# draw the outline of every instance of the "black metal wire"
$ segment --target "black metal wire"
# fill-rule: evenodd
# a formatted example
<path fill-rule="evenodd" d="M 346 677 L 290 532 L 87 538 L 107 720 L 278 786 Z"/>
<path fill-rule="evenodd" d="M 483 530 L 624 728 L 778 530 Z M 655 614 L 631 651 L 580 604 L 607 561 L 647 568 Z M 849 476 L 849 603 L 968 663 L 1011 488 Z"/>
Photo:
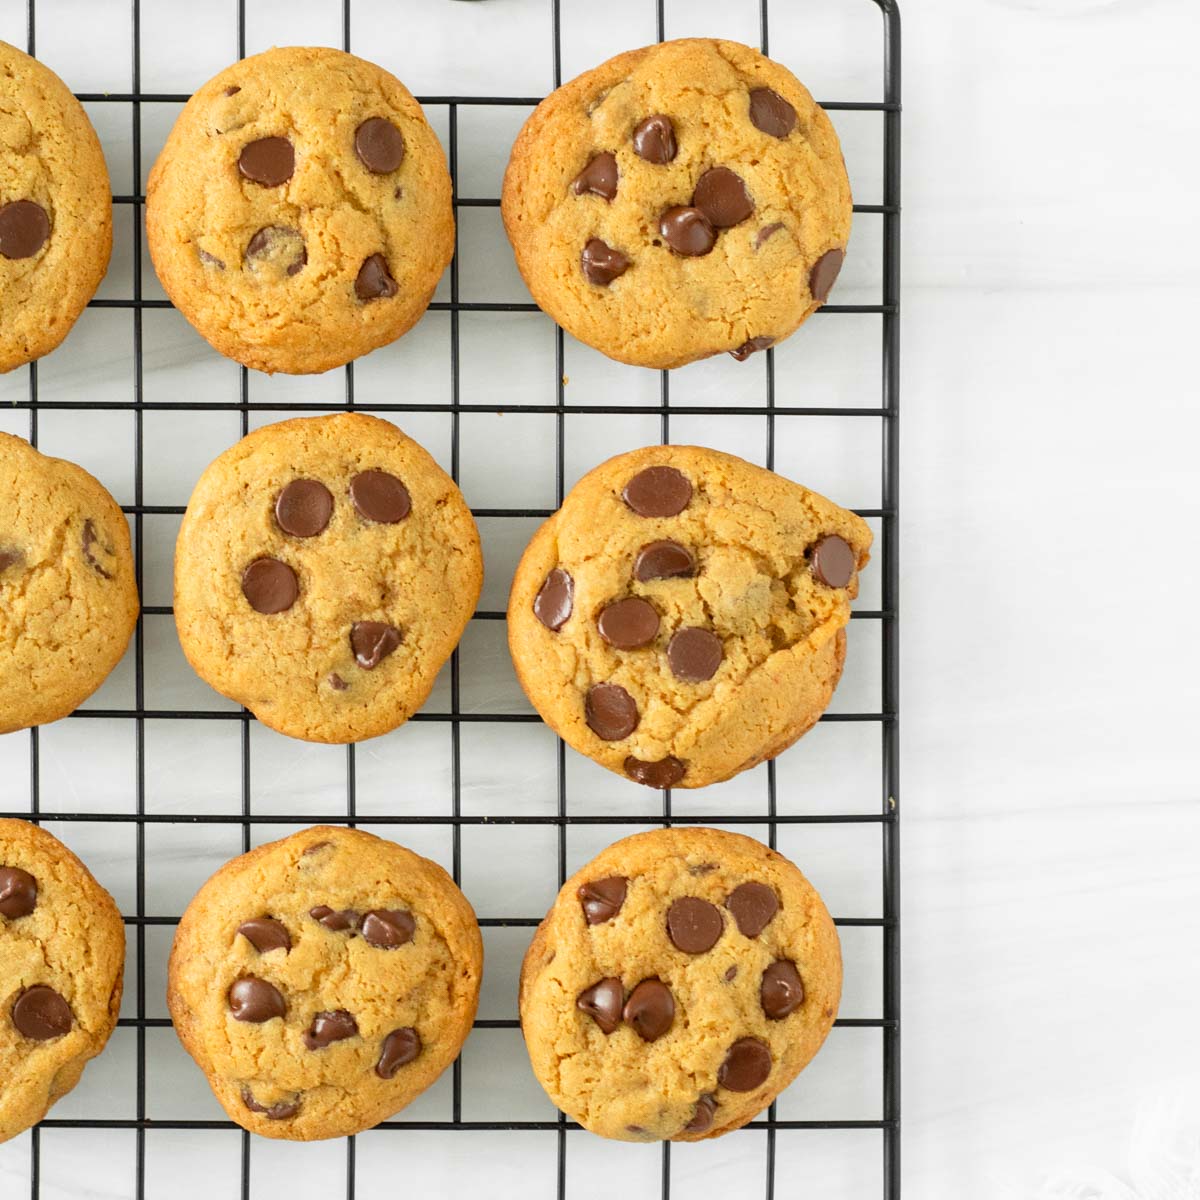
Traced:
<path fill-rule="evenodd" d="M 879 928 L 884 943 L 882 1018 L 838 1018 L 836 1027 L 881 1029 L 883 1045 L 882 1116 L 877 1120 L 779 1120 L 774 1106 L 746 1128 L 766 1133 L 765 1187 L 767 1200 L 775 1197 L 777 1133 L 796 1130 L 879 1130 L 883 1141 L 883 1196 L 890 1200 L 900 1196 L 900 990 L 898 546 L 899 403 L 900 23 L 896 0 L 873 0 L 882 13 L 884 41 L 883 101 L 821 102 L 828 111 L 880 112 L 884 125 L 882 204 L 855 204 L 855 212 L 881 215 L 883 222 L 883 286 L 879 304 L 825 305 L 820 315 L 875 314 L 881 317 L 881 405 L 874 408 L 778 404 L 774 349 L 763 354 L 765 404 L 727 407 L 671 405 L 669 373 L 662 371 L 657 405 L 568 404 L 566 400 L 564 334 L 555 328 L 555 403 L 504 405 L 503 412 L 553 414 L 555 421 L 555 503 L 564 500 L 566 415 L 658 414 L 661 441 L 669 442 L 671 414 L 761 416 L 765 421 L 765 466 L 774 469 L 777 418 L 784 416 L 868 417 L 882 425 L 881 507 L 855 510 L 881 522 L 882 609 L 854 612 L 854 618 L 882 623 L 881 712 L 825 713 L 822 722 L 878 723 L 882 744 L 882 807 L 876 813 L 780 814 L 775 763 L 768 763 L 766 824 L 774 847 L 780 826 L 878 824 L 882 833 L 882 917 L 836 918 L 838 927 Z M 239 1130 L 229 1121 L 151 1119 L 146 1104 L 146 1029 L 169 1027 L 170 1019 L 146 1017 L 146 928 L 174 926 L 178 917 L 146 914 L 146 828 L 158 824 L 239 825 L 243 849 L 250 849 L 253 825 L 310 825 L 312 815 L 252 812 L 250 713 L 246 710 L 149 709 L 145 693 L 145 620 L 170 617 L 171 606 L 142 607 L 134 642 L 134 707 L 127 709 L 88 709 L 72 714 L 77 719 L 131 719 L 135 729 L 135 812 L 129 813 L 54 812 L 54 821 L 133 824 L 136 832 L 136 910 L 123 918 L 134 931 L 136 962 L 135 1017 L 121 1017 L 118 1026 L 135 1029 L 137 1066 L 135 1119 L 47 1119 L 31 1131 L 30 1196 L 41 1197 L 41 1128 L 134 1130 L 136 1141 L 135 1196 L 144 1198 L 146 1130 Z M 187 94 L 141 92 L 141 3 L 131 0 L 132 65 L 130 93 L 78 93 L 82 102 L 130 104 L 133 141 L 131 192 L 114 195 L 114 204 L 130 207 L 135 265 L 132 298 L 93 300 L 92 307 L 132 310 L 135 358 L 133 398 L 123 401 L 46 401 L 39 398 L 37 363 L 28 366 L 28 395 L 12 404 L 28 410 L 30 442 L 37 445 L 40 410 L 99 409 L 134 413 L 134 503 L 123 508 L 132 519 L 139 591 L 143 581 L 143 517 L 183 513 L 183 506 L 146 505 L 143 496 L 145 411 L 234 411 L 245 436 L 252 412 L 325 411 L 323 403 L 250 401 L 248 370 L 241 368 L 237 401 L 146 401 L 143 388 L 142 312 L 173 306 L 143 297 L 141 109 L 145 103 L 185 103 Z M 150 719 L 240 722 L 241 802 L 238 814 L 153 814 L 146 811 L 145 728 Z M 450 660 L 450 712 L 420 712 L 412 720 L 449 724 L 451 744 L 451 812 L 371 816 L 377 825 L 447 825 L 451 828 L 453 877 L 461 880 L 463 826 L 555 826 L 560 886 L 567 873 L 569 826 L 692 824 L 692 818 L 674 816 L 670 790 L 662 792 L 660 812 L 613 816 L 569 811 L 565 743 L 556 745 L 557 803 L 553 815 L 465 815 L 462 811 L 461 726 L 470 723 L 538 723 L 535 713 L 463 713 L 458 652 Z M 429 307 L 449 314 L 450 403 L 356 403 L 353 363 L 345 369 L 344 408 L 383 413 L 446 412 L 451 424 L 451 475 L 460 476 L 460 414 L 497 411 L 495 406 L 460 401 L 460 314 L 464 312 L 538 312 L 533 303 L 482 303 L 461 301 L 457 239 L 449 276 L 450 300 Z M 557 1134 L 557 1200 L 566 1200 L 568 1133 L 580 1128 L 560 1113 L 554 1121 L 463 1121 L 461 1059 L 454 1064 L 451 1121 L 387 1121 L 379 1129 L 419 1131 L 545 1131 Z M 439 95 L 417 97 L 424 105 L 447 107 L 449 163 L 456 209 L 499 206 L 498 197 L 459 197 L 458 110 L 471 106 L 535 106 L 541 97 Z M 30 811 L 0 814 L 42 819 L 40 731 L 30 729 Z M 356 751 L 348 746 L 345 812 L 319 818 L 352 826 L 357 822 Z M 554 87 L 562 83 L 562 3 L 549 0 Z M 241 1130 L 240 1193 L 250 1196 L 251 1135 Z M 482 917 L 482 928 L 533 928 L 539 917 Z M 474 509 L 476 517 L 546 517 L 551 509 Z M 763 814 L 729 813 L 704 818 L 715 825 L 762 825 Z M 354 1200 L 356 1181 L 355 1139 L 347 1138 L 346 1200 Z M 237 0 L 237 57 L 246 53 L 246 0 Z M 27 50 L 36 53 L 36 0 L 26 0 Z M 671 1146 L 662 1144 L 661 1195 L 670 1200 Z M 770 0 L 759 0 L 760 46 L 768 53 Z M 351 49 L 352 0 L 342 0 L 342 46 Z M 476 1029 L 518 1030 L 517 1019 L 478 1019 Z M 665 0 L 654 0 L 657 40 L 666 38 Z M 503 621 L 502 611 L 481 611 L 474 620 Z"/>

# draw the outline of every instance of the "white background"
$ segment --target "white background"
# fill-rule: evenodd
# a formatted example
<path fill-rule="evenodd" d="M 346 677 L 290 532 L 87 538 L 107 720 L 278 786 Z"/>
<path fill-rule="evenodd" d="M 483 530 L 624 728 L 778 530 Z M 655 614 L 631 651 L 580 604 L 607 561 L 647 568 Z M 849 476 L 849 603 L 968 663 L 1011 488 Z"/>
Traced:
<path fill-rule="evenodd" d="M 1090 1196 L 1174 1200 L 1200 1195 L 1199 1173 L 1175 1191 L 1150 1176 L 1173 1129 L 1200 1139 L 1200 915 L 1196 599 L 1195 385 L 1198 7 L 1189 0 L 909 0 L 904 9 L 903 555 L 904 1183 L 911 1198 Z M 545 94 L 550 80 L 548 0 L 354 0 L 352 48 L 392 69 L 419 94 Z M 357 1138 L 358 1194 L 554 1196 L 554 1133 L 391 1133 Z M 880 100 L 881 20 L 870 0 L 772 0 L 771 49 L 825 100 Z M 237 723 L 149 721 L 146 734 L 147 811 L 236 813 L 241 801 Z M 462 417 L 461 482 L 474 507 L 553 506 L 553 417 L 478 414 Z M 64 721 L 41 732 L 43 810 L 131 812 L 134 804 L 133 721 Z M 878 316 L 822 316 L 777 351 L 779 403 L 878 406 Z M 554 401 L 553 328 L 539 314 L 462 317 L 462 401 L 489 404 Z M 552 813 L 556 794 L 554 741 L 539 725 L 463 727 L 463 812 Z M 878 727 L 827 723 L 778 762 L 783 812 L 871 812 L 878 807 Z M 463 831 L 463 885 L 482 916 L 532 916 L 545 909 L 557 885 L 553 830 L 497 826 Z M 129 12 L 124 0 L 38 0 L 37 52 L 78 91 L 130 90 Z M 854 507 L 878 506 L 878 419 L 780 418 L 776 467 Z M 143 89 L 187 92 L 235 57 L 234 4 L 143 0 Z M 357 751 L 359 813 L 449 812 L 448 725 L 417 722 Z M 799 1131 L 778 1136 L 777 1196 L 867 1200 L 880 1193 L 879 1133 Z M 781 1118 L 878 1119 L 881 1087 L 879 1031 L 840 1029 L 780 1104 Z M 42 399 L 129 399 L 133 384 L 131 312 L 92 309 L 39 372 Z M 878 826 L 804 826 L 781 831 L 780 844 L 818 884 L 837 916 L 879 916 Z M 320 814 L 344 806 L 345 751 L 290 742 L 251 727 L 254 811 Z M 181 506 L 201 468 L 238 435 L 231 413 L 146 414 L 144 503 Z M 146 399 L 236 399 L 238 370 L 209 350 L 172 311 L 144 315 Z M 513 1030 L 476 1031 L 463 1054 L 465 1119 L 551 1120 Z M 146 831 L 146 913 L 174 917 L 207 874 L 241 847 L 239 826 L 154 826 Z M 48 1130 L 40 1135 L 43 1196 L 125 1196 L 133 1190 L 133 1133 Z M 239 1134 L 153 1131 L 145 1138 L 148 1196 L 237 1196 Z M 446 313 L 356 367 L 358 401 L 445 402 L 449 397 Z M 134 502 L 131 413 L 42 412 L 40 445 L 83 462 L 126 504 Z M 654 36 L 652 0 L 563 0 L 565 76 Z M 672 1152 L 674 1194 L 762 1195 L 765 1135 L 751 1131 Z M 345 1145 L 253 1141 L 252 1195 L 327 1198 L 344 1188 Z M 622 1198 L 659 1195 L 660 1151 L 568 1135 L 567 1195 L 593 1196 L 597 1178 Z M 461 293 L 465 300 L 526 300 L 493 209 L 460 213 Z M 147 1114 L 161 1119 L 223 1116 L 168 1028 L 148 1031 Z M 506 151 L 526 109 L 460 111 L 460 195 L 496 196 Z M 463 645 L 463 710 L 528 711 L 507 666 L 500 622 L 474 622 Z M 53 1117 L 134 1116 L 134 1030 L 124 1028 Z M 248 0 L 248 53 L 278 42 L 341 42 L 340 3 Z M 227 709 L 187 671 L 167 616 L 146 619 L 147 707 Z M 137 859 L 130 824 L 52 824 L 131 912 Z M 657 376 L 612 365 L 567 340 L 568 403 L 657 403 Z M 567 418 L 567 484 L 603 456 L 658 438 L 657 416 Z M 762 364 L 711 360 L 673 375 L 671 398 L 679 404 L 761 403 Z M 567 755 L 571 812 L 652 816 L 657 798 Z M 757 42 L 757 2 L 667 0 L 667 35 L 716 34 Z M 846 1016 L 880 1016 L 879 930 L 846 929 Z M 489 929 L 482 1017 L 514 1016 L 513 982 L 529 930 Z M 880 202 L 880 116 L 837 113 L 857 200 Z M 835 711 L 878 711 L 878 624 L 859 620 Z M 879 302 L 879 217 L 859 216 L 836 303 Z M 763 419 L 677 417 L 670 434 L 763 459 Z M 484 520 L 489 572 L 482 607 L 497 610 L 532 521 Z M 681 814 L 765 812 L 763 769 L 717 789 L 675 795 Z M 168 605 L 175 515 L 144 518 L 146 604 Z M 118 194 L 133 193 L 129 106 L 92 104 Z M 343 375 L 251 379 L 251 398 L 341 403 Z M 27 809 L 29 736 L 0 738 L 1 808 Z M 132 210 L 122 206 L 106 298 L 133 294 Z M 160 1016 L 168 926 L 147 932 L 147 1016 Z M 449 465 L 449 418 L 422 413 L 399 421 Z M 27 1189 L 28 1134 L 0 1148 L 0 1180 L 19 1195 Z M 143 106 L 143 176 L 178 107 Z M 89 705 L 117 710 L 133 705 L 132 656 Z M 629 827 L 571 829 L 570 866 Z M 402 830 L 401 840 L 448 863 L 449 829 Z M 448 1120 L 448 1078 L 401 1116 Z M 0 37 L 24 46 L 24 3 L 0 0 Z M 28 394 L 25 371 L 0 378 L 0 404 Z M 0 427 L 27 434 L 27 413 L 0 406 Z M 878 578 L 868 575 L 860 608 L 878 608 Z M 144 295 L 162 296 L 144 255 Z M 444 684 L 427 710 L 448 711 Z M 446 108 L 428 110 L 445 137 Z M 256 824 L 256 843 L 282 831 Z"/>

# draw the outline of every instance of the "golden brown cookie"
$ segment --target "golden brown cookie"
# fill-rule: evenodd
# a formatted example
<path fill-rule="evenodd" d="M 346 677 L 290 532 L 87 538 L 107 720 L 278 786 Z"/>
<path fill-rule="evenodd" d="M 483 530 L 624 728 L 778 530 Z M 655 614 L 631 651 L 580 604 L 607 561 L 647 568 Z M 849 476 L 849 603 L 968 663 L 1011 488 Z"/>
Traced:
<path fill-rule="evenodd" d="M 70 713 L 98 688 L 123 655 L 135 627 L 139 606 L 128 524 L 116 502 L 98 481 L 74 463 L 44 456 L 22 439 L 0 432 L 0 569 L 0 733 L 53 721 Z"/>
<path fill-rule="evenodd" d="M 179 923 L 169 963 L 168 1002 L 177 1032 L 231 1118 L 248 1130 L 270 1137 L 304 1141 L 352 1134 L 374 1126 L 409 1104 L 456 1058 L 475 1018 L 482 967 L 482 942 L 472 908 L 443 868 L 392 842 L 356 830 L 318 826 L 258 848 L 227 863 L 196 894 Z"/>
<path fill-rule="evenodd" d="M 77 1084 L 88 1061 L 101 1052 L 117 1022 L 122 992 L 125 939 L 122 918 L 110 895 L 71 851 L 45 830 L 21 820 L 0 819 L 0 1088 L 0 1143 L 40 1121 L 52 1105 Z"/>
<path fill-rule="evenodd" d="M 148 179 L 147 234 L 155 269 L 172 302 L 216 349 L 250 368 L 296 374 L 326 371 L 397 339 L 422 316 L 454 249 L 454 220 L 446 158 L 418 103 L 396 78 L 375 64 L 331 48 L 283 47 L 240 61 L 202 86 L 186 104 Z"/>
<path fill-rule="evenodd" d="M 852 198 L 838 139 L 829 118 L 790 71 L 743 44 L 707 39 L 684 39 L 623 53 L 561 87 L 539 105 L 517 137 L 504 181 L 502 213 L 520 270 L 536 302 L 573 336 L 620 362 L 669 369 L 727 350 L 740 360 L 787 337 L 826 300 L 842 264 L 851 224 Z"/>
<path fill-rule="evenodd" d="M 739 1128 L 768 1106 L 813 1057 L 833 1025 L 841 991 L 841 957 L 836 928 L 819 895 L 790 860 L 749 837 L 708 828 L 673 828 L 640 833 L 612 844 L 565 883 L 526 954 L 520 980 L 520 1019 L 534 1071 L 554 1103 L 591 1132 L 622 1140 L 701 1140 Z"/>
<path fill-rule="evenodd" d="M 60 79 L 46 67 L 9 44 L 0 41 L 0 374 L 48 353 L 61 343 L 97 288 L 107 268 L 112 244 L 111 200 L 109 179 L 100 143 L 83 108 Z"/>
<path fill-rule="evenodd" d="M 615 457 L 584 476 L 530 542 L 517 568 L 508 608 L 509 645 L 520 682 L 545 721 L 574 748 L 616 772 L 652 787 L 697 787 L 723 780 L 784 750 L 818 720 L 840 676 L 845 650 L 843 631 L 872 540 L 866 522 L 815 493 L 731 455 L 699 447 L 653 446 Z"/>

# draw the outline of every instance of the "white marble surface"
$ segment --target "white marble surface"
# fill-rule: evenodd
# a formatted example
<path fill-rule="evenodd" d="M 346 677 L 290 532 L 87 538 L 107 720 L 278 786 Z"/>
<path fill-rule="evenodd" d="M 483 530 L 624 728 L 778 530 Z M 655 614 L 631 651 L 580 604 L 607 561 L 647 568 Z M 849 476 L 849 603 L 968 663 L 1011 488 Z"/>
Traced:
<path fill-rule="evenodd" d="M 1200 657 L 1194 632 L 1197 390 L 1192 368 L 1198 258 L 1195 78 L 1200 8 L 1189 0 L 909 0 L 904 7 L 903 587 L 904 1195 L 920 1199 L 1047 1197 L 1191 1200 L 1200 1195 L 1200 1040 L 1195 1031 L 1200 972 L 1200 788 L 1195 779 Z M 419 92 L 543 94 L 550 87 L 548 0 L 354 0 L 353 48 L 386 64 Z M 358 1140 L 359 1194 L 554 1196 L 553 1133 L 367 1135 Z M 879 17 L 870 0 L 772 0 L 771 49 L 826 99 L 879 99 Z M 241 801 L 237 727 L 218 722 L 149 722 L 145 742 L 149 812 L 236 812 Z M 65 721 L 42 732 L 42 809 L 129 813 L 135 784 L 131 721 Z M 877 405 L 878 317 L 818 317 L 777 353 L 781 403 Z M 475 506 L 551 505 L 552 418 L 463 417 L 462 486 Z M 554 811 L 554 742 L 538 725 L 463 729 L 464 813 Z M 778 763 L 784 812 L 872 811 L 877 804 L 878 739 L 872 726 L 823 725 Z M 553 401 L 551 328 L 541 317 L 463 317 L 463 398 L 470 402 Z M 80 91 L 129 90 L 128 5 L 122 0 L 38 0 L 38 52 Z M 143 0 L 143 88 L 186 92 L 234 57 L 233 4 Z M 500 827 L 464 831 L 463 883 L 483 916 L 532 915 L 554 894 L 553 833 Z M 877 506 L 879 429 L 875 419 L 780 419 L 777 467 L 855 506 Z M 417 723 L 358 752 L 360 813 L 447 811 L 449 780 L 445 727 Z M 878 1133 L 800 1133 L 778 1138 L 777 1196 L 867 1200 L 879 1194 Z M 784 1118 L 880 1116 L 879 1032 L 841 1029 L 779 1107 Z M 39 374 L 44 399 L 128 398 L 133 370 L 129 312 L 92 310 Z M 255 812 L 317 813 L 343 804 L 344 752 L 294 744 L 254 727 L 250 752 Z M 878 830 L 808 825 L 780 838 L 843 916 L 879 915 Z M 43 1197 L 130 1196 L 136 1152 L 132 1132 L 46 1130 L 40 1140 Z M 238 433 L 228 413 L 146 415 L 146 503 L 183 504 L 198 471 Z M 464 1053 L 465 1118 L 539 1120 L 551 1116 L 512 1031 L 477 1031 Z M 236 826 L 152 826 L 147 835 L 146 912 L 176 915 L 202 879 L 239 846 Z M 158 1132 L 146 1135 L 147 1196 L 237 1196 L 238 1135 Z M 169 311 L 145 316 L 146 398 L 230 397 L 238 375 Z M 360 362 L 358 398 L 447 400 L 446 314 L 433 314 L 397 346 Z M 126 504 L 134 498 L 129 413 L 42 413 L 41 445 L 88 464 Z M 655 35 L 651 0 L 563 1 L 565 74 Z M 673 1153 L 674 1194 L 761 1195 L 765 1139 L 752 1131 Z M 254 1141 L 252 1195 L 326 1198 L 342 1190 L 346 1150 L 338 1143 L 299 1147 Z M 591 1196 L 600 1173 L 623 1198 L 659 1195 L 660 1151 L 569 1135 L 568 1196 Z M 168 1030 L 150 1030 L 147 1112 L 157 1119 L 222 1115 Z M 524 299 L 493 212 L 474 209 L 462 215 L 462 291 L 467 299 Z M 277 42 L 340 42 L 340 5 L 322 0 L 247 0 L 249 51 Z M 492 195 L 522 109 L 460 114 L 461 194 Z M 54 1116 L 133 1116 L 133 1030 L 123 1030 Z M 476 623 L 463 646 L 463 707 L 523 711 L 495 623 Z M 167 617 L 146 621 L 148 705 L 225 708 L 186 670 Z M 569 402 L 656 402 L 658 381 L 568 344 Z M 135 850 L 128 825 L 58 824 L 129 912 L 134 904 Z M 605 455 L 659 436 L 656 416 L 568 419 L 568 483 Z M 757 41 L 757 0 L 666 0 L 668 36 L 707 32 Z M 677 403 L 759 403 L 763 376 L 715 359 L 674 376 Z M 651 800 L 569 755 L 571 811 L 653 816 Z M 847 1017 L 880 1015 L 878 931 L 846 929 Z M 837 114 L 857 199 L 880 201 L 878 114 Z M 527 930 L 490 930 L 482 1016 L 513 1016 L 513 984 Z M 879 218 L 860 216 L 837 300 L 870 303 L 879 299 Z M 837 709 L 878 709 L 878 627 L 859 621 Z M 672 438 L 712 442 L 762 460 L 761 418 L 675 417 Z M 499 608 L 529 522 L 485 521 L 489 573 L 483 606 Z M 763 771 L 676 802 L 689 815 L 764 811 Z M 146 604 L 167 604 L 174 517 L 145 518 Z M 133 191 L 129 108 L 93 104 L 118 192 Z M 341 403 L 341 375 L 253 381 L 252 398 Z M 0 738 L 5 810 L 27 807 L 28 737 Z M 115 260 L 101 295 L 131 295 L 132 214 L 120 209 Z M 168 928 L 147 933 L 147 1015 L 159 1017 Z M 29 1136 L 0 1147 L 0 1181 L 27 1190 Z M 423 413 L 403 424 L 448 462 L 447 418 Z M 177 110 L 145 106 L 143 176 Z M 570 831 L 572 863 L 625 830 L 599 825 Z M 108 709 L 132 704 L 131 659 L 92 702 Z M 416 848 L 447 862 L 449 831 L 433 826 L 403 835 Z M 24 2 L 0 0 L 0 37 L 24 43 Z M 405 1115 L 446 1120 L 450 1093 L 444 1080 Z M 0 379 L 0 402 L 26 395 L 21 372 Z M 26 413 L 0 406 L 0 427 L 27 433 Z M 878 607 L 878 578 L 867 577 L 861 606 Z M 1190 1183 L 1168 1179 L 1191 1154 Z M 162 295 L 146 264 L 145 295 Z"/>

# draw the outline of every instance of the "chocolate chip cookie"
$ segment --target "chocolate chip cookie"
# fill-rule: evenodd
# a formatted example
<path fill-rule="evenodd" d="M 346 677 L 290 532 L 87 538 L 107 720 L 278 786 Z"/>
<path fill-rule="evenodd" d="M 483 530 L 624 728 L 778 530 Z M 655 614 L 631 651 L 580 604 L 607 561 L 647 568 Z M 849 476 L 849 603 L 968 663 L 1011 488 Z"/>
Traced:
<path fill-rule="evenodd" d="M 53 721 L 70 713 L 97 689 L 123 655 L 135 627 L 139 607 L 128 525 L 124 514 L 104 487 L 78 465 L 43 455 L 23 439 L 0 432 L 0 600 L 0 733 Z"/>
<path fill-rule="evenodd" d="M 287 735 L 314 741 L 345 743 L 382 734 L 402 724 L 424 702 L 475 608 L 483 577 L 477 528 L 460 491 L 424 450 L 389 422 L 368 415 L 348 414 L 296 419 L 264 427 L 238 442 L 206 468 L 193 493 L 178 536 L 175 567 L 175 618 L 183 650 L 197 673 L 221 693 L 249 707 L 262 722 Z"/>
<path fill-rule="evenodd" d="M 122 992 L 125 941 L 123 921 L 112 898 L 71 851 L 45 830 L 22 820 L 0 819 L 0 1143 L 40 1121 L 52 1105 L 77 1084 L 88 1061 L 102 1051 L 117 1021 Z"/>
<path fill-rule="evenodd" d="M 791 861 L 751 838 L 707 828 L 672 828 L 633 835 L 608 847 L 565 884 L 527 951 L 520 980 L 520 1017 L 534 1072 L 555 1104 L 590 1131 L 618 1140 L 701 1140 L 741 1127 L 769 1105 L 817 1052 L 834 1021 L 842 987 L 840 948 L 835 926 L 818 894 Z"/>
<path fill-rule="evenodd" d="M 146 232 L 155 268 L 167 294 L 203 337 L 224 355 L 264 372 L 308 373 L 325 371 L 397 339 L 422 316 L 454 249 L 454 220 L 446 158 L 418 103 L 398 80 L 376 65 L 335 49 L 284 47 L 242 60 L 203 85 L 186 105 L 149 177 Z"/>
<path fill-rule="evenodd" d="M 482 967 L 482 942 L 471 906 L 442 868 L 396 844 L 357 830 L 316 826 L 227 862 L 198 892 L 181 918 L 169 962 L 168 1003 L 177 1032 L 231 1118 L 248 1130 L 270 1137 L 304 1141 L 352 1134 L 374 1126 L 406 1106 L 456 1058 L 475 1018 Z"/>
<path fill-rule="evenodd" d="M 744 44 L 708 39 L 684 39 L 621 54 L 561 87 L 536 108 L 514 146 L 503 187 L 502 213 L 521 273 L 538 304 L 573 336 L 620 362 L 669 369 L 727 350 L 739 361 L 786 338 L 826 300 L 841 267 L 852 221 L 851 194 L 838 138 L 826 115 L 792 73 Z"/>
<path fill-rule="evenodd" d="M 98 287 L 108 266 L 112 241 L 111 200 L 108 174 L 98 138 L 82 107 L 54 72 L 14 47 L 0 41 L 0 374 L 48 353 L 61 343 Z"/>
<path fill-rule="evenodd" d="M 584 476 L 530 542 L 517 568 L 508 608 L 509 647 L 524 691 L 547 723 L 573 747 L 610 769 L 649 787 L 698 787 L 725 779 L 782 751 L 811 727 L 827 705 L 840 676 L 845 652 L 844 630 L 873 538 L 865 521 L 811 491 L 731 455 L 696 447 L 654 446 L 615 457 Z"/>

